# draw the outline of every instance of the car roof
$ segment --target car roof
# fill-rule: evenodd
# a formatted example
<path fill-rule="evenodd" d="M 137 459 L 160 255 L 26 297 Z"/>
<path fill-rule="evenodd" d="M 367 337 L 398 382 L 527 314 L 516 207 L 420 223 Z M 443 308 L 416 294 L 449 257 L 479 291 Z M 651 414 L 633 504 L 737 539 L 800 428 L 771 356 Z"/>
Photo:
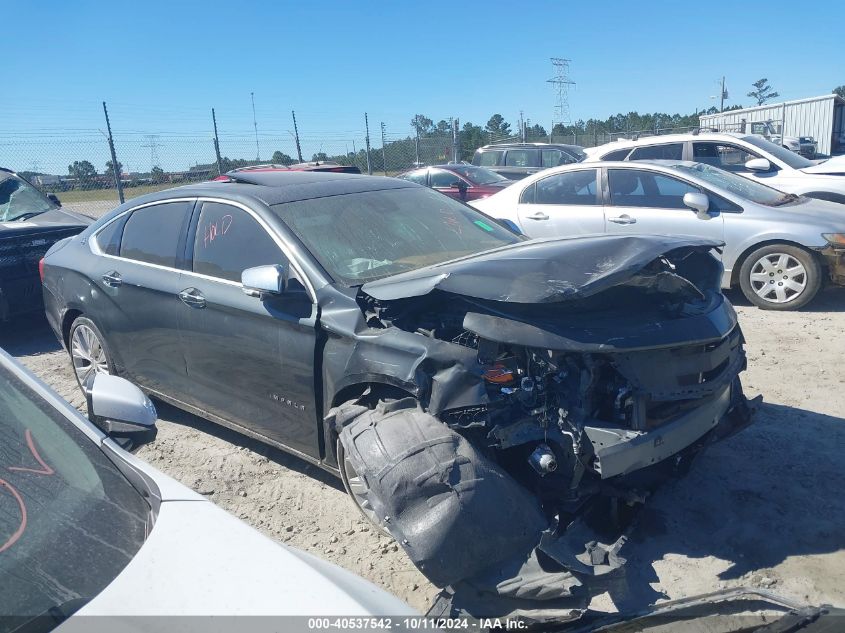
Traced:
<path fill-rule="evenodd" d="M 143 203 L 179 196 L 197 197 L 202 196 L 214 197 L 241 196 L 256 198 L 268 205 L 353 193 L 415 187 L 421 187 L 415 183 L 394 178 L 329 172 L 293 171 L 228 172 L 229 181 L 212 181 L 182 186 L 161 191 L 143 197 Z M 131 201 L 137 204 L 139 199 Z"/>
<path fill-rule="evenodd" d="M 557 143 L 553 144 L 545 143 L 504 143 L 500 144 L 486 145 L 476 150 L 477 151 L 501 149 L 523 149 L 527 148 L 564 149 L 574 149 L 583 150 L 581 146 L 569 144 L 563 144 Z"/>
<path fill-rule="evenodd" d="M 741 139 L 747 137 L 747 134 L 731 132 L 711 132 L 703 130 L 695 135 L 693 132 L 648 136 L 641 137 L 637 139 L 619 139 L 591 149 L 595 149 L 604 148 L 610 151 L 623 148 L 656 144 L 665 144 L 675 142 L 683 142 L 696 139 L 722 140 L 729 139 Z"/>

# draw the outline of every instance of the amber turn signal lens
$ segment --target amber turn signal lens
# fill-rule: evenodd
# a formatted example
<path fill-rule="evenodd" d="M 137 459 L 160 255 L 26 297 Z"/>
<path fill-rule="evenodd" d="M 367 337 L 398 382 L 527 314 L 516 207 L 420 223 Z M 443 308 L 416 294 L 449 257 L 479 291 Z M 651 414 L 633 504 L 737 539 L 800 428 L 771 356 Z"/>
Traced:
<path fill-rule="evenodd" d="M 485 370 L 483 374 L 484 380 L 496 384 L 506 384 L 514 381 L 514 374 L 513 370 L 500 363 L 496 363 Z"/>

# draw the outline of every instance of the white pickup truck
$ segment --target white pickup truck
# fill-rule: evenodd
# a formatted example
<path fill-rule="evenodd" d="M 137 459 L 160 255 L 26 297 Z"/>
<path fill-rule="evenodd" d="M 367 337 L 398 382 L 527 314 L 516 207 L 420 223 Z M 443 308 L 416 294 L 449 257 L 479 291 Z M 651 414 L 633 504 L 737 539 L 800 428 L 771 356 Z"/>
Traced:
<path fill-rule="evenodd" d="M 787 136 L 783 137 L 777 130 L 771 120 L 760 122 L 754 122 L 750 123 L 750 130 L 752 134 L 759 135 L 774 143 L 808 158 L 814 159 L 817 151 L 817 144 L 814 138 L 810 136 Z"/>

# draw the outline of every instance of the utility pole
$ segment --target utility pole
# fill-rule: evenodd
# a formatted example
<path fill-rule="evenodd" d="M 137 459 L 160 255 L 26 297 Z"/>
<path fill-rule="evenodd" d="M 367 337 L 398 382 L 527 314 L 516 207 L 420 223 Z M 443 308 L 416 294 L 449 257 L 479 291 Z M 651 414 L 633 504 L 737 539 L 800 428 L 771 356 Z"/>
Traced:
<path fill-rule="evenodd" d="M 725 77 L 723 76 L 721 81 L 720 106 L 720 112 L 724 112 L 724 102 L 726 97 L 725 82 Z"/>
<path fill-rule="evenodd" d="M 212 107 L 212 114 L 214 134 L 214 145 L 217 164 L 218 170 L 218 175 L 222 175 L 223 171 L 222 165 L 222 161 L 219 146 L 219 140 L 216 119 L 215 109 Z"/>
<path fill-rule="evenodd" d="M 523 110 L 520 110 L 520 134 L 521 142 L 524 143 L 526 142 L 525 123 L 523 116 L 524 115 Z"/>
<path fill-rule="evenodd" d="M 298 132 L 297 124 L 295 116 L 295 113 L 292 109 L 291 113 L 292 113 L 294 129 L 296 146 L 298 158 L 300 163 L 302 163 L 303 159 L 301 151 L 300 140 Z"/>
<path fill-rule="evenodd" d="M 414 167 L 419 169 L 420 165 L 419 142 L 420 140 L 418 127 L 415 126 L 416 133 L 415 136 L 415 153 L 416 161 Z"/>
<path fill-rule="evenodd" d="M 368 117 L 366 112 L 364 113 L 365 119 L 365 123 L 366 137 L 365 135 L 366 149 L 367 171 L 368 175 L 372 175 L 372 171 L 370 157 L 370 142 L 368 122 Z"/>
<path fill-rule="evenodd" d="M 460 151 L 459 142 L 459 119 L 453 119 L 452 126 L 453 141 L 452 146 L 452 161 L 457 164 Z"/>
<path fill-rule="evenodd" d="M 120 170 L 117 159 L 115 150 L 107 107 L 105 101 L 103 101 L 103 107 L 107 126 L 109 147 L 110 148 L 112 167 L 117 190 L 120 203 L 123 204 L 125 201 L 122 184 Z"/>
<path fill-rule="evenodd" d="M 385 151 L 385 126 L 384 122 L 380 122 L 381 132 L 382 147 L 383 163 L 383 167 L 384 175 L 387 176 L 386 152 Z"/>
<path fill-rule="evenodd" d="M 256 152 L 256 161 L 260 163 L 260 156 L 259 143 L 257 129 L 257 124 L 255 107 L 254 102 L 254 92 L 250 92 L 251 96 L 253 116 L 254 128 L 255 132 Z"/>

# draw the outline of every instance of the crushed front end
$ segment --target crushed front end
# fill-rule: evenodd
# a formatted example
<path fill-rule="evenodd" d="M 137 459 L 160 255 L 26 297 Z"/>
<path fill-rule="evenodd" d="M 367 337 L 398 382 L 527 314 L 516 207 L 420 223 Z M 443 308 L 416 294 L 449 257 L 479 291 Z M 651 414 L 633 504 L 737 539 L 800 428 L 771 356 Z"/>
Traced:
<path fill-rule="evenodd" d="M 555 602 L 573 598 L 586 579 L 606 575 L 622 566 L 625 522 L 661 481 L 682 472 L 707 444 L 727 437 L 750 423 L 751 413 L 738 376 L 747 364 L 735 312 L 718 289 L 722 265 L 710 254 L 713 244 L 680 244 L 621 269 L 597 258 L 604 283 L 581 287 L 547 271 L 534 302 L 529 289 L 522 288 L 519 303 L 479 290 L 479 266 L 469 271 L 467 293 L 457 294 L 462 270 L 450 271 L 417 296 L 382 299 L 362 292 L 358 299 L 370 327 L 403 332 L 431 342 L 430 350 L 413 368 L 417 397 L 361 414 L 362 404 L 332 412 L 340 439 L 368 490 L 377 515 L 390 517 L 385 526 L 433 583 L 462 589 L 464 595 L 495 597 L 490 613 L 524 608 L 523 600 Z"/>

